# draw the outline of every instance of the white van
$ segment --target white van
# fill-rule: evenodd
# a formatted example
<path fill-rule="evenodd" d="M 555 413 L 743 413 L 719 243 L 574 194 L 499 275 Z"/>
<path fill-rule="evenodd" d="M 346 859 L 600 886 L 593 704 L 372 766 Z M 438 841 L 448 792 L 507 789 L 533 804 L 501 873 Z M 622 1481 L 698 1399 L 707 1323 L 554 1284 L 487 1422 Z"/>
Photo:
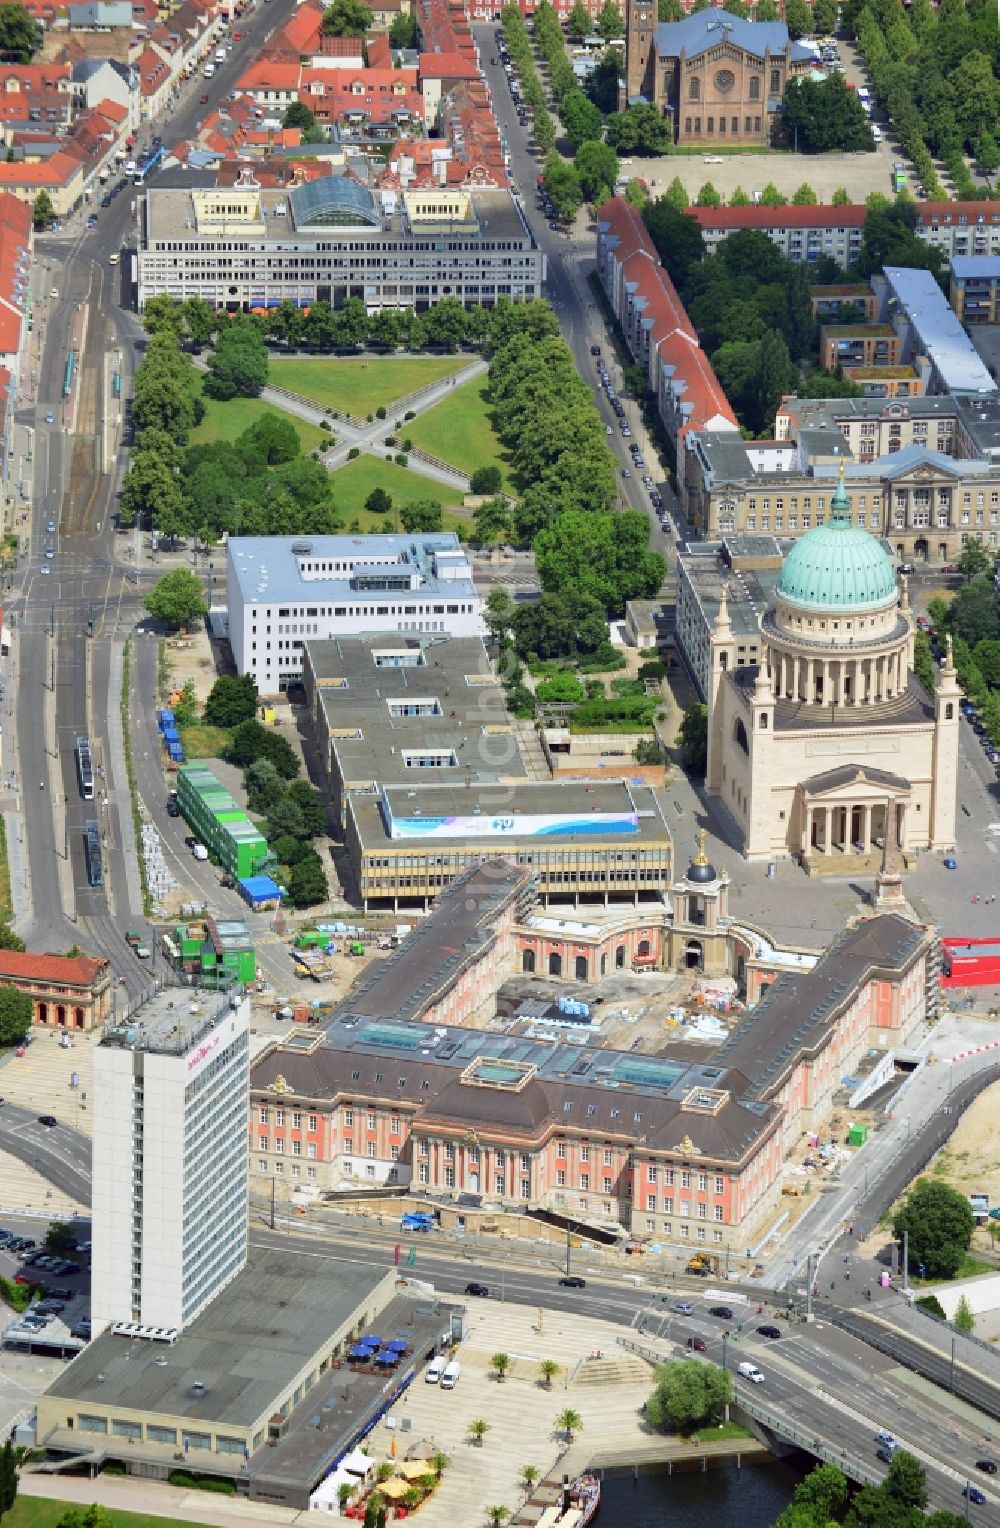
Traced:
<path fill-rule="evenodd" d="M 208 861 L 209 855 L 207 848 L 203 845 L 196 842 L 192 848 L 193 857 L 199 861 Z"/>
<path fill-rule="evenodd" d="M 450 1390 L 454 1389 L 459 1379 L 461 1371 L 461 1366 L 457 1360 L 452 1360 L 443 1371 L 440 1378 L 440 1388 L 443 1390 Z"/>
<path fill-rule="evenodd" d="M 226 60 L 226 52 L 225 48 L 221 47 L 216 50 L 214 57 L 217 64 L 223 64 Z"/>
<path fill-rule="evenodd" d="M 744 1378 L 754 1383 L 760 1383 L 764 1381 L 764 1374 L 751 1362 L 741 1362 L 737 1367 L 738 1374 Z"/>
<path fill-rule="evenodd" d="M 204 77 L 208 79 L 214 76 L 216 65 L 213 63 L 207 63 L 204 67 Z"/>
<path fill-rule="evenodd" d="M 449 1365 L 446 1357 L 442 1355 L 438 1355 L 430 1363 L 425 1374 L 425 1382 L 431 1384 L 438 1384 Z"/>

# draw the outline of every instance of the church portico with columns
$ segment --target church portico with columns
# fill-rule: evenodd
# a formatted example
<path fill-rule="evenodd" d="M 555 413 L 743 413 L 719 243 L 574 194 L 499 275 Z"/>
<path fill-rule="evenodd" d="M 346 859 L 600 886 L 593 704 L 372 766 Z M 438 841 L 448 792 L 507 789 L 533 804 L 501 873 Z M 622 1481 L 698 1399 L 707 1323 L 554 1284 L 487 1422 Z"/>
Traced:
<path fill-rule="evenodd" d="M 878 539 L 853 524 L 842 474 L 827 523 L 797 540 L 785 557 L 770 607 L 759 616 L 759 664 L 739 666 L 726 597 L 721 602 L 710 641 L 707 789 L 721 801 L 732 824 L 734 841 L 747 859 L 795 858 L 809 874 L 850 874 L 875 868 L 886 841 L 910 869 L 921 851 L 950 849 L 954 845 L 960 691 L 949 649 L 931 697 L 913 673 L 915 627 L 905 582 L 898 586 L 893 565 Z"/>

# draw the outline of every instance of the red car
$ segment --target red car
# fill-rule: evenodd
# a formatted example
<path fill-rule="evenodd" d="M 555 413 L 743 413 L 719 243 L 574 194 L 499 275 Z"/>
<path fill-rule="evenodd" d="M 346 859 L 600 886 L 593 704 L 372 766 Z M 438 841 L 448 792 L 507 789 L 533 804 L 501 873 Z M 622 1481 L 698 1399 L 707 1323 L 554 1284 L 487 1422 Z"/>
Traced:
<path fill-rule="evenodd" d="M 44 1288 L 32 1274 L 22 1271 L 16 1275 L 13 1282 L 16 1284 L 33 1286 L 34 1287 Z"/>
<path fill-rule="evenodd" d="M 233 33 L 233 42 L 240 42 L 242 39 L 242 33 L 238 31 Z"/>

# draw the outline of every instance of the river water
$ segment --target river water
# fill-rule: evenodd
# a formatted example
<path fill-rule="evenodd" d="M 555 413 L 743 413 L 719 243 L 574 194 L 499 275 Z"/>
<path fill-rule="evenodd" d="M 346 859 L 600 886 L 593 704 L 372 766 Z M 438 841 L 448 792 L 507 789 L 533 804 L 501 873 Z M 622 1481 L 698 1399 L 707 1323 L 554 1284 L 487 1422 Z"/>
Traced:
<path fill-rule="evenodd" d="M 604 1479 L 601 1507 L 594 1528 L 691 1528 L 703 1528 L 707 1519 L 724 1528 L 768 1528 L 790 1502 L 796 1485 L 808 1470 L 809 1460 L 745 1466 L 739 1473 L 734 1467 L 692 1472 L 641 1474 L 634 1481 L 631 1475 Z"/>

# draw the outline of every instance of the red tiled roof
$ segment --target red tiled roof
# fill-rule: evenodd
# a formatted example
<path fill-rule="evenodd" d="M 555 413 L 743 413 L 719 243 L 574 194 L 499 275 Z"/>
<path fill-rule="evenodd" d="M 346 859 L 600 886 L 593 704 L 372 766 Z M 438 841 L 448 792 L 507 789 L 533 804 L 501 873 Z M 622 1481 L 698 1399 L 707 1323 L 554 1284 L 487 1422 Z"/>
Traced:
<path fill-rule="evenodd" d="M 738 421 L 704 351 L 684 334 L 676 332 L 659 345 L 660 369 L 674 367 L 673 376 L 685 415 L 684 423 L 677 432 L 681 440 L 688 432 L 718 426 L 722 420 L 738 430 Z"/>
<path fill-rule="evenodd" d="M 108 121 L 115 124 L 120 124 L 126 120 L 128 112 L 126 107 L 108 98 L 103 98 L 96 108 L 97 112 Z"/>
<path fill-rule="evenodd" d="M 56 153 L 43 163 L 0 162 L 0 191 L 4 186 L 41 187 L 59 186 L 66 183 L 80 170 L 80 159 L 65 150 Z"/>
<path fill-rule="evenodd" d="M 419 54 L 419 66 L 421 78 L 436 79 L 465 79 L 476 80 L 480 77 L 478 68 L 459 51 L 450 52 L 429 52 Z"/>
<path fill-rule="evenodd" d="M 277 63 L 262 59 L 251 65 L 238 80 L 236 88 L 243 90 L 256 90 L 265 89 L 297 92 L 302 67 L 296 62 L 291 64 Z"/>
<path fill-rule="evenodd" d="M 867 211 L 864 204 L 843 206 L 822 205 L 806 206 L 785 205 L 777 207 L 758 205 L 716 208 L 691 207 L 689 211 L 702 229 L 722 230 L 825 227 L 836 228 L 859 228 L 863 226 Z"/>
<path fill-rule="evenodd" d="M 1000 223 L 1000 203 L 976 202 L 930 202 L 918 204 L 918 223 L 923 226 L 938 224 L 948 225 L 975 224 L 981 219 L 992 224 Z"/>
<path fill-rule="evenodd" d="M 367 63 L 370 68 L 389 69 L 393 67 L 392 49 L 388 37 L 383 33 L 372 38 L 367 45 Z"/>
<path fill-rule="evenodd" d="M 108 966 L 108 961 L 87 956 L 70 956 L 1 950 L 0 955 L 0 983 L 5 977 L 28 981 L 35 980 L 53 982 L 66 985 L 89 986 L 103 969 Z"/>

